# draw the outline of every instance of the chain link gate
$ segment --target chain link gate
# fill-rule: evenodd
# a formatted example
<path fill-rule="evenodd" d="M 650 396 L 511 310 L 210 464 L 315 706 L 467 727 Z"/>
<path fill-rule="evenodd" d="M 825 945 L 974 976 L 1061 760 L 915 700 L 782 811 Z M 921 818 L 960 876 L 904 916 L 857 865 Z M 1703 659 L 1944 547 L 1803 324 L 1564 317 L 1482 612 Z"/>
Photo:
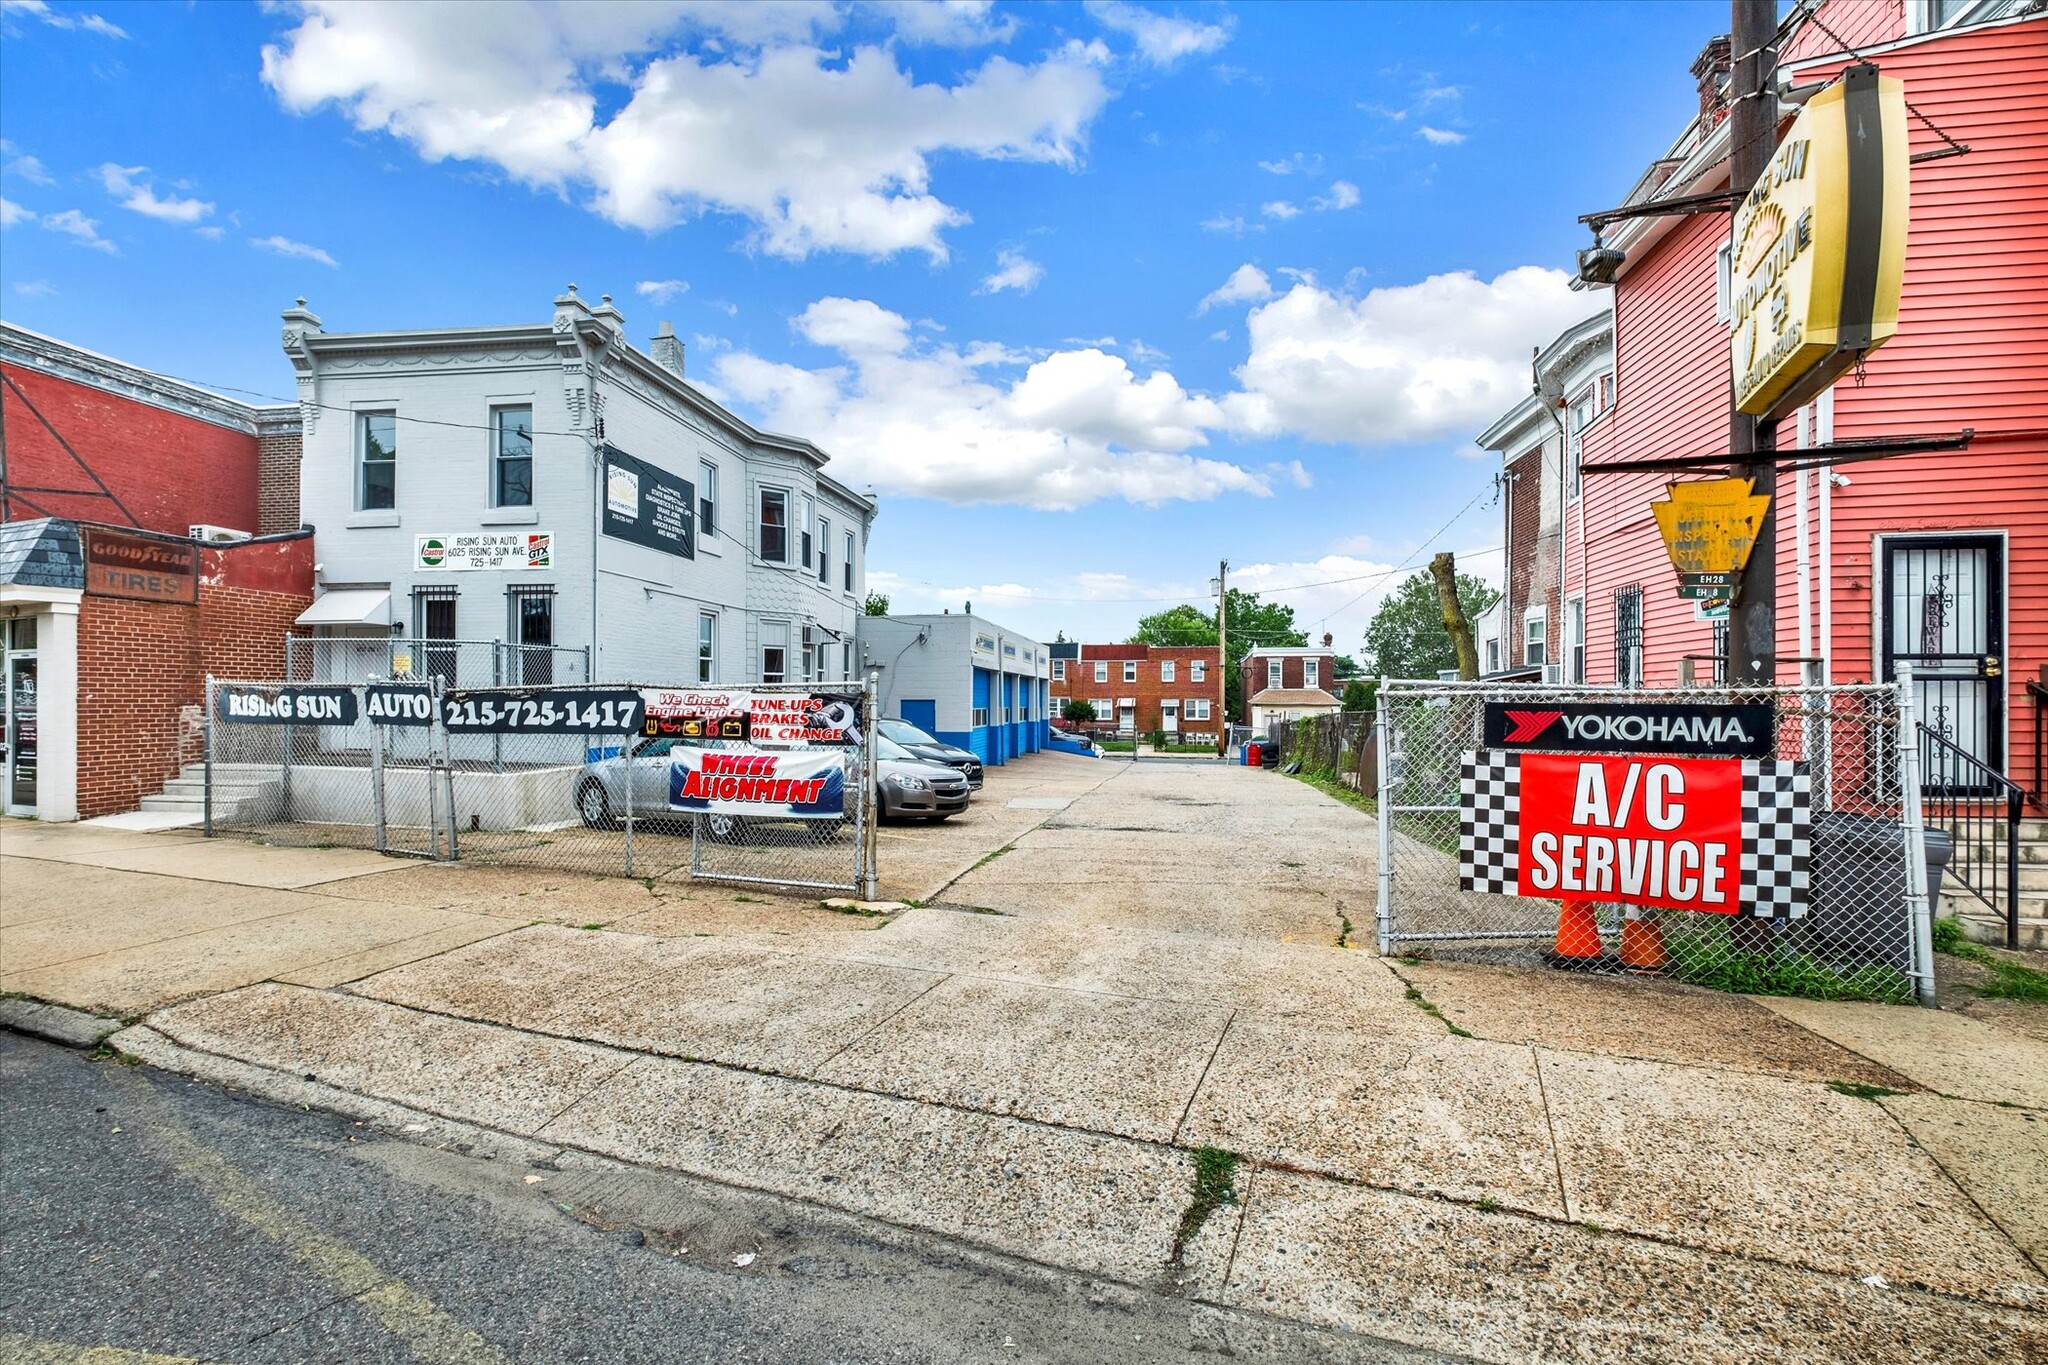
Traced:
<path fill-rule="evenodd" d="M 282 845 L 361 848 L 428 859 L 654 878 L 676 875 L 794 889 L 877 892 L 872 683 L 759 685 L 725 689 L 626 685 L 554 688 L 448 688 L 440 677 L 405 676 L 353 684 L 207 680 L 205 750 L 206 834 Z M 822 696 L 846 703 L 853 720 L 836 740 L 804 739 L 805 724 L 785 725 L 764 745 L 706 736 L 647 702 L 649 698 L 732 696 L 772 717 L 778 705 L 795 718 Z M 631 729 L 515 732 L 462 722 L 577 703 L 590 715 L 592 699 L 623 694 L 640 698 Z M 762 798 L 759 815 L 679 808 L 673 801 L 685 768 L 753 778 L 744 795 Z M 758 772 L 799 766 L 837 802 L 829 816 L 798 815 L 765 800 L 771 789 Z"/>
<path fill-rule="evenodd" d="M 1895 685 L 1814 686 L 1662 692 L 1548 685 L 1383 681 L 1376 720 L 1379 859 L 1378 944 L 1382 954 L 1528 966 L 1543 965 L 1559 935 L 1561 900 L 1470 891 L 1461 876 L 1461 830 L 1469 836 L 1472 772 L 1503 752 L 1483 746 L 1486 703 L 1511 703 L 1533 712 L 1587 702 L 1687 706 L 1760 703 L 1772 708 L 1771 756 L 1811 784 L 1806 886 L 1795 907 L 1764 917 L 1741 905 L 1734 913 L 1626 909 L 1620 902 L 1592 898 L 1601 944 L 1617 943 L 1626 917 L 1655 919 L 1672 979 L 1745 993 L 1933 1003 L 1931 943 L 1916 744 L 1910 742 L 1910 677 Z M 1649 760 L 1639 745 L 1571 750 L 1575 759 L 1605 754 Z"/>

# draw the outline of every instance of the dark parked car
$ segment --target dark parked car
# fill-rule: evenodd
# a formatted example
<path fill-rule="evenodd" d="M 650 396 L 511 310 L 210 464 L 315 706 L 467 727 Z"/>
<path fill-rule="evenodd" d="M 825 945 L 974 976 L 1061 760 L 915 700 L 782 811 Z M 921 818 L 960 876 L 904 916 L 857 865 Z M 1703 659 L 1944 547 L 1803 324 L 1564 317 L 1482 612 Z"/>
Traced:
<path fill-rule="evenodd" d="M 969 751 L 946 743 L 901 719 L 883 719 L 878 724 L 879 733 L 921 760 L 954 768 L 966 778 L 970 788 L 979 789 L 985 780 L 982 761 Z"/>

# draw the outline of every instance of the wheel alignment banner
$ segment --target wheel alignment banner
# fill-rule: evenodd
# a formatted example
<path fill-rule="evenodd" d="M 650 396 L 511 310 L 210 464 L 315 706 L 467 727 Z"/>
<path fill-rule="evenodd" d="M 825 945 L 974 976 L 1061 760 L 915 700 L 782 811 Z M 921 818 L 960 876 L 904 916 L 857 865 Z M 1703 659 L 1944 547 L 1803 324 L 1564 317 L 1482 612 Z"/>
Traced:
<path fill-rule="evenodd" d="M 1810 778 L 1804 765 L 1775 760 L 1649 756 L 1587 756 L 1477 750 L 1463 754 L 1460 784 L 1460 886 L 1481 894 L 1599 901 L 1762 917 L 1799 917 L 1805 913 L 1810 882 Z"/>
<path fill-rule="evenodd" d="M 765 750 L 750 748 L 676 748 L 671 750 L 669 807 L 676 811 L 785 819 L 827 820 L 840 818 L 846 814 L 846 786 L 851 758 L 844 748 Z"/>

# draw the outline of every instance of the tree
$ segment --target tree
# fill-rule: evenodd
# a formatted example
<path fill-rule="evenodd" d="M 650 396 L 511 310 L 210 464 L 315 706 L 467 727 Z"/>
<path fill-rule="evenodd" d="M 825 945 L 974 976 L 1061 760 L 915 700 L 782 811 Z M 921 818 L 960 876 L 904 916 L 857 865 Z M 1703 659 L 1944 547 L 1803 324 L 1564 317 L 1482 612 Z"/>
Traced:
<path fill-rule="evenodd" d="M 1307 633 L 1296 626 L 1293 607 L 1262 601 L 1256 593 L 1231 587 L 1227 602 L 1227 656 L 1225 660 L 1226 718 L 1246 716 L 1241 676 L 1241 662 L 1253 647 L 1302 647 L 1308 643 Z M 1213 610 L 1182 604 L 1142 618 L 1129 644 L 1200 646 L 1217 644 L 1216 622 Z"/>
<path fill-rule="evenodd" d="M 1085 724 L 1095 721 L 1097 717 L 1094 706 L 1087 699 L 1073 698 L 1067 700 L 1062 710 L 1062 718 L 1071 724 Z"/>
<path fill-rule="evenodd" d="M 890 609 L 890 597 L 886 594 L 872 591 L 867 594 L 864 605 L 864 614 L 868 616 L 888 616 Z"/>
<path fill-rule="evenodd" d="M 1341 700 L 1341 709 L 1346 712 L 1361 712 L 1373 710 L 1378 682 L 1369 682 L 1362 679 L 1354 678 L 1347 682 Z"/>
<path fill-rule="evenodd" d="M 1440 671 L 1457 669 L 1459 664 L 1453 643 L 1444 625 L 1442 607 L 1433 577 L 1424 569 L 1403 582 L 1379 607 L 1368 627 L 1365 639 L 1365 666 L 1374 677 L 1434 679 Z M 1471 575 L 1456 575 L 1457 596 L 1468 621 L 1480 617 L 1499 600 L 1499 592 Z"/>
<path fill-rule="evenodd" d="M 1336 680 L 1345 681 L 1363 676 L 1360 667 L 1354 658 L 1346 653 L 1334 656 L 1333 664 L 1333 676 Z"/>

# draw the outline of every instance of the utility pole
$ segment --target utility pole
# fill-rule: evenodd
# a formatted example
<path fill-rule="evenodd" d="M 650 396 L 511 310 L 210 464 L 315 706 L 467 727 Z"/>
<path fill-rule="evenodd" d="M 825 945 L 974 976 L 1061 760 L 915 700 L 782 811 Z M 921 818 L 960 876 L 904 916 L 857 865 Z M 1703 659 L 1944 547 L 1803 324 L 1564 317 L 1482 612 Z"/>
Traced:
<path fill-rule="evenodd" d="M 1776 672 L 1775 553 L 1776 519 L 1775 476 L 1776 421 L 1753 418 L 1734 409 L 1732 373 L 1730 377 L 1730 451 L 1736 458 L 1731 472 L 1752 481 L 1754 494 L 1771 497 L 1731 603 L 1727 640 L 1729 681 L 1737 685 L 1772 685 Z M 1777 119 L 1775 36 L 1778 24 L 1776 0 L 1732 0 L 1731 32 L 1730 189 L 1740 197 L 1757 183 L 1775 152 Z"/>
<path fill-rule="evenodd" d="M 1227 757 L 1230 723 L 1228 704 L 1228 687 L 1231 671 L 1228 661 L 1227 634 L 1227 568 L 1227 559 L 1219 562 L 1219 573 L 1216 580 L 1218 599 L 1219 670 L 1219 708 L 1221 719 L 1218 729 L 1218 757 Z"/>

